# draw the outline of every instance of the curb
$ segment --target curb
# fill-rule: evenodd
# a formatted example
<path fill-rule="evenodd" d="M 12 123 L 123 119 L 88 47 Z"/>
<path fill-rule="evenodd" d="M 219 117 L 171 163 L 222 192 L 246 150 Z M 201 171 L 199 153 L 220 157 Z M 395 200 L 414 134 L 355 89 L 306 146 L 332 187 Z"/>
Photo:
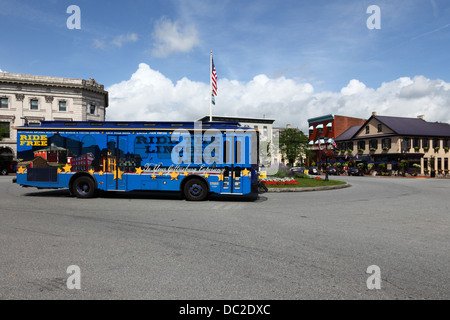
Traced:
<path fill-rule="evenodd" d="M 319 191 L 330 190 L 341 189 L 351 187 L 351 185 L 347 183 L 348 184 L 332 186 L 314 187 L 294 188 L 268 188 L 268 192 L 273 192 L 277 193 L 284 192 L 302 192 Z"/>

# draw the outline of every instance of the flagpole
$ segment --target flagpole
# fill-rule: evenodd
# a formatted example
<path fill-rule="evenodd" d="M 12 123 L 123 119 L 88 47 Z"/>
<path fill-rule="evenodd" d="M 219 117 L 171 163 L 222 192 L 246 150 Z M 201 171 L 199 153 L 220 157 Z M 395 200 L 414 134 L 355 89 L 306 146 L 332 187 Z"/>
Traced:
<path fill-rule="evenodd" d="M 209 75 L 210 79 L 210 122 L 212 122 L 212 98 L 213 100 L 212 81 L 212 51 L 211 49 L 210 58 L 210 71 Z"/>

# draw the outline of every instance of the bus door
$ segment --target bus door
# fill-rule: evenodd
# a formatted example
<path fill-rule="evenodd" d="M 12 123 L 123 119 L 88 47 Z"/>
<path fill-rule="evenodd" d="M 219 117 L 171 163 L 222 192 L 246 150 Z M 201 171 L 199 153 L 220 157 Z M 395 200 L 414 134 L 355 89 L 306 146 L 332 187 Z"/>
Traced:
<path fill-rule="evenodd" d="M 225 153 L 224 151 L 225 165 L 223 175 L 223 185 L 222 189 L 223 193 L 242 194 L 243 192 L 243 187 L 241 183 L 241 174 L 242 166 L 245 162 L 246 154 L 244 149 L 245 145 L 245 136 L 233 136 L 230 142 L 227 137 L 227 139 L 225 142 Z"/>
<path fill-rule="evenodd" d="M 125 156 L 128 152 L 127 135 L 107 135 L 107 155 L 104 161 L 105 172 L 107 172 L 107 190 L 126 190 L 127 185 L 126 181 L 127 177 L 124 173 L 125 173 Z"/>

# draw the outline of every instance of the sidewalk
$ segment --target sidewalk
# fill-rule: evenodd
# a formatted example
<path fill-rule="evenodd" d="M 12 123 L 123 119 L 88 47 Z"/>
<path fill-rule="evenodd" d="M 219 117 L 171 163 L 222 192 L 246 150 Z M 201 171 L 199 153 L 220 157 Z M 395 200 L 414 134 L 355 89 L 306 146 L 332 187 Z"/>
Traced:
<path fill-rule="evenodd" d="M 450 176 L 438 176 L 434 177 L 426 176 L 419 176 L 405 175 L 407 176 L 398 175 L 392 176 L 394 175 L 376 175 L 366 174 L 363 176 L 369 177 L 388 178 L 400 178 L 419 179 L 450 179 Z"/>
<path fill-rule="evenodd" d="M 348 182 L 347 184 L 332 186 L 312 187 L 308 187 L 288 188 L 268 188 L 268 192 L 302 192 L 317 191 L 330 190 L 346 188 L 351 186 Z"/>

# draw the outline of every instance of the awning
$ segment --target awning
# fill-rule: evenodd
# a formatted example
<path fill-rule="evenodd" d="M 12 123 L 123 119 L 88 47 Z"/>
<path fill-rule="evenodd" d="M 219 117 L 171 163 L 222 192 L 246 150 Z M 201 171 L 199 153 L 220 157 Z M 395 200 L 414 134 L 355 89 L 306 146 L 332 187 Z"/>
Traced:
<path fill-rule="evenodd" d="M 332 127 L 332 123 L 330 121 L 326 126 L 326 127 L 331 128 Z"/>
<path fill-rule="evenodd" d="M 311 126 L 310 125 L 309 130 L 314 130 L 314 128 L 315 127 Z"/>
<path fill-rule="evenodd" d="M 331 138 L 330 137 L 327 141 L 327 143 L 332 143 L 335 141 Z"/>
<path fill-rule="evenodd" d="M 315 143 L 312 141 L 313 140 L 309 141 L 309 143 L 307 144 L 312 145 Z"/>
<path fill-rule="evenodd" d="M 320 124 L 316 126 L 316 129 L 323 129 L 323 124 Z"/>

